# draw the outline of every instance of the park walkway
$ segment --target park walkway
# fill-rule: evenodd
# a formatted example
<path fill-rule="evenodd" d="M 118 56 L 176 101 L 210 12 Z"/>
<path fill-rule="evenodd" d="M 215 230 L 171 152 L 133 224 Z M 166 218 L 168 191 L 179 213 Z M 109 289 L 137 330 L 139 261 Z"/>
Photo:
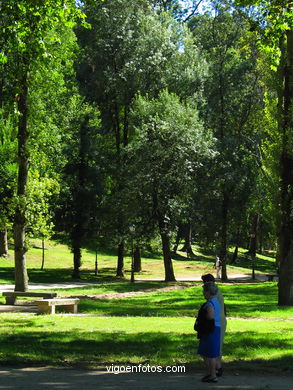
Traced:
<path fill-rule="evenodd" d="M 166 291 L 190 287 L 185 285 L 180 285 L 180 282 L 187 283 L 202 282 L 200 275 L 192 278 L 177 278 L 177 285 L 175 284 L 159 288 L 154 288 L 146 290 L 127 292 L 108 293 L 93 295 L 73 295 L 81 299 L 106 299 L 125 298 L 139 295 L 143 295 L 155 291 Z M 29 291 L 40 290 L 67 289 L 87 287 L 101 284 L 118 283 L 124 283 L 128 280 L 122 280 L 107 282 L 102 281 L 91 283 L 93 282 L 74 282 L 52 283 L 29 283 Z M 0 313 L 8 312 L 37 313 L 37 307 L 32 305 L 23 305 L 16 305 L 12 306 L 8 305 L 0 305 Z M 248 274 L 231 274 L 229 277 L 229 282 L 240 283 L 251 281 L 251 276 Z M 3 291 L 14 291 L 14 284 L 0 284 L 0 296 Z M 164 279 L 141 279 L 137 278 L 135 282 L 137 283 L 156 282 L 164 282 Z M 258 274 L 255 281 L 257 282 L 262 281 L 266 281 L 267 279 L 266 275 Z"/>
<path fill-rule="evenodd" d="M 127 280 L 119 281 L 110 281 L 103 282 L 105 281 L 90 283 L 92 282 L 74 282 L 52 283 L 29 283 L 29 290 L 35 290 L 58 289 L 62 289 L 79 288 L 97 285 L 97 284 L 122 283 L 128 282 Z M 251 280 L 251 274 L 229 274 L 229 281 L 239 282 L 243 282 Z M 201 282 L 201 276 L 195 276 L 197 277 L 179 278 L 176 279 L 177 282 Z M 13 291 L 15 286 L 12 284 L 0 284 L 0 293 L 4 291 Z M 156 278 L 158 279 L 143 279 L 138 277 L 134 280 L 137 282 L 164 282 L 164 279 Z M 256 274 L 256 281 L 267 281 L 268 279 L 265 274 Z"/>
<path fill-rule="evenodd" d="M 81 390 L 164 390 L 201 390 L 205 389 L 214 390 L 293 390 L 293 376 L 277 376 L 266 374 L 258 375 L 251 373 L 244 374 L 230 373 L 221 378 L 217 384 L 205 384 L 200 381 L 201 375 L 197 373 L 173 374 L 141 374 L 115 374 L 97 370 L 69 369 L 59 369 L 42 367 L 30 368 L 9 368 L 0 366 L 0 374 L 1 378 L 0 389 L 15 390 Z"/>
<path fill-rule="evenodd" d="M 177 285 L 173 284 L 169 286 L 138 291 L 113 293 L 103 293 L 95 295 L 74 295 L 74 297 L 89 299 L 106 299 L 125 298 L 139 295 L 143 295 L 155 291 L 166 291 L 190 287 L 185 285 L 180 285 L 180 282 L 189 283 L 202 282 L 200 275 L 192 278 L 177 278 Z M 122 280 L 107 282 L 102 281 L 91 283 L 93 282 L 74 282 L 52 283 L 29 283 L 29 291 L 40 290 L 65 289 L 79 288 L 93 286 L 101 284 L 118 283 L 122 283 L 129 282 L 126 280 Z M 12 306 L 8 305 L 0 305 L 0 313 L 8 312 L 37 313 L 37 307 L 31 304 L 29 305 L 21 304 L 23 305 L 16 305 Z M 229 277 L 229 282 L 240 283 L 251 281 L 251 276 L 248 274 L 231 274 Z M 14 284 L 0 284 L 0 296 L 3 291 L 14 291 Z M 164 282 L 164 279 L 141 279 L 137 278 L 135 282 L 137 283 L 144 282 Z M 267 275 L 257 273 L 255 282 L 260 282 L 267 281 Z"/>

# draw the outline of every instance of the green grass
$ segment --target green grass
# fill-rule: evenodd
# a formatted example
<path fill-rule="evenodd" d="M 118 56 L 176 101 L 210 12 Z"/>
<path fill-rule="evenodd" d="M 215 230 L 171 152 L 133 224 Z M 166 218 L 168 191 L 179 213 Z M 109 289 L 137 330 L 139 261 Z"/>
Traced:
<path fill-rule="evenodd" d="M 201 285 L 183 290 L 176 290 L 168 292 L 155 292 L 147 294 L 130 297 L 126 299 L 102 299 L 98 301 L 92 300 L 83 300 L 80 305 L 80 309 L 86 313 L 95 313 L 101 315 L 119 316 L 127 313 L 132 316 L 171 316 L 175 317 L 190 316 L 194 316 L 197 309 L 203 301 Z M 293 318 L 293 308 L 287 307 L 279 307 L 277 304 L 277 288 L 276 283 L 261 283 L 263 284 L 229 285 L 222 285 L 221 289 L 225 297 L 229 317 L 253 318 L 258 317 L 276 319 L 285 318 Z M 67 290 L 66 294 L 70 293 Z"/>
<path fill-rule="evenodd" d="M 189 283 L 183 283 L 137 282 L 138 283 L 123 282 L 105 283 L 80 288 L 64 289 L 51 289 L 52 292 L 56 292 L 61 296 L 76 296 L 80 298 L 79 311 L 82 313 L 92 313 L 102 316 L 124 316 L 122 315 L 149 317 L 152 316 L 192 317 L 196 314 L 197 309 L 203 301 L 201 283 L 195 283 L 191 288 Z M 228 316 L 234 318 L 246 318 L 293 319 L 293 307 L 277 306 L 277 282 L 267 282 L 265 283 L 219 284 L 219 285 L 224 296 L 227 307 Z M 102 294 L 115 294 L 116 298 L 106 297 L 99 299 L 88 299 L 87 296 L 98 296 Z M 177 284 L 185 288 L 168 291 L 160 291 L 167 286 L 173 286 Z M 140 291 L 142 294 L 124 297 L 122 293 Z M 4 304 L 4 298 L 0 297 L 0 302 Z"/>
<path fill-rule="evenodd" d="M 67 281 L 71 281 L 72 269 L 72 254 L 67 246 L 53 241 L 47 241 L 45 244 L 45 269 L 41 272 L 42 252 L 40 240 L 34 240 L 31 247 L 27 253 L 27 265 L 30 282 L 53 283 Z M 174 271 L 177 278 L 193 278 L 204 273 L 214 273 L 213 263 L 214 265 L 215 253 L 210 250 L 205 250 L 194 244 L 194 248 L 195 257 L 191 259 L 186 258 L 186 254 L 182 252 L 178 252 L 178 259 L 173 260 Z M 95 263 L 95 253 L 87 250 L 83 250 L 81 273 L 82 279 L 89 281 L 115 280 L 117 260 L 115 252 L 101 249 L 98 255 L 99 271 L 98 277 L 94 275 Z M 164 270 L 162 256 L 142 257 L 142 272 L 136 274 L 136 278 L 144 280 L 159 279 L 164 279 Z M 10 257 L 7 259 L 0 258 L 0 283 L 13 283 L 14 279 L 14 270 L 13 251 L 10 249 Z M 228 275 L 240 273 L 251 274 L 251 259 L 245 254 L 245 250 L 239 249 L 239 257 L 236 265 L 232 266 L 228 265 Z M 275 273 L 275 263 L 274 258 L 268 255 L 258 255 L 256 263 L 256 272 L 271 273 Z M 131 265 L 130 253 L 128 251 L 125 258 L 125 278 L 129 280 Z M 228 261 L 232 254 L 232 248 L 228 256 Z"/>
<path fill-rule="evenodd" d="M 151 293 L 154 289 L 158 290 L 162 289 L 166 287 L 179 286 L 185 287 L 190 286 L 191 282 L 173 282 L 145 281 L 141 281 L 133 283 L 127 281 L 123 281 L 115 282 L 110 281 L 106 282 L 98 283 L 92 285 L 90 284 L 84 287 L 78 287 L 67 289 L 53 289 L 51 290 L 64 295 L 71 295 L 77 293 L 77 294 L 88 295 L 118 293 L 138 292 L 137 291 L 148 293 Z"/>
<path fill-rule="evenodd" d="M 157 288 L 160 283 L 137 283 L 133 284 L 125 282 L 106 284 L 60 292 L 78 295 L 82 293 L 120 293 L 143 290 L 143 294 L 122 299 L 94 300 L 82 299 L 79 308 L 80 316 L 65 315 L 43 316 L 16 314 L 0 314 L 0 357 L 2 364 L 40 364 L 89 366 L 94 367 L 115 363 L 166 365 L 184 364 L 191 369 L 199 369 L 203 365 L 196 353 L 197 343 L 193 329 L 193 325 L 195 312 L 202 301 L 202 288 L 198 284 L 184 289 L 161 292 L 149 291 L 149 288 Z M 257 370 L 262 369 L 281 371 L 290 369 L 293 362 L 292 350 L 293 312 L 292 307 L 278 308 L 276 304 L 276 282 L 253 284 L 230 284 L 221 285 L 229 310 L 228 328 L 225 343 L 225 363 L 227 368 L 248 369 Z M 258 318 L 250 318 L 257 314 Z"/>
<path fill-rule="evenodd" d="M 201 283 L 197 282 L 163 283 L 150 280 L 159 278 L 164 279 L 163 262 L 161 258 L 143 258 L 143 271 L 137 276 L 143 280 L 135 283 L 115 278 L 116 256 L 109 251 L 99 252 L 99 275 L 95 278 L 94 271 L 95 254 L 86 250 L 83 257 L 82 274 L 83 281 L 96 283 L 82 288 L 62 289 L 51 289 L 61 296 L 80 296 L 79 315 L 37 316 L 33 314 L 0 314 L 0 358 L 2 364 L 36 364 L 102 366 L 113 363 L 149 363 L 155 365 L 185 364 L 192 369 L 202 367 L 201 359 L 196 354 L 197 342 L 193 329 L 194 316 L 203 300 Z M 277 307 L 277 283 L 264 283 L 220 284 L 228 309 L 228 329 L 225 344 L 225 360 L 228 368 L 249 369 L 287 370 L 292 366 L 293 360 L 292 351 L 293 307 Z M 35 246 L 28 251 L 27 260 L 30 282 L 40 283 L 53 282 L 72 282 L 72 255 L 66 246 L 49 242 L 46 250 L 45 271 L 40 271 L 41 253 L 40 245 L 36 242 Z M 183 253 L 173 262 L 176 276 L 190 278 L 206 273 L 214 273 L 213 265 L 214 253 L 194 246 L 195 259 L 187 259 Z M 250 273 L 251 263 L 244 250 L 240 250 L 239 258 L 236 266 L 228 266 L 228 273 Z M 1 258 L 0 283 L 13 283 L 13 260 Z M 274 258 L 270 256 L 258 256 L 256 267 L 257 272 L 274 273 Z M 130 257 L 125 258 L 126 279 L 130 278 Z M 181 288 L 163 292 L 162 288 L 181 284 Z M 94 297 L 103 294 L 114 294 L 116 299 L 108 297 Z M 124 297 L 123 293 L 141 292 Z M 4 298 L 0 298 L 0 303 L 4 303 Z"/>
<path fill-rule="evenodd" d="M 49 290 L 57 292 L 61 296 L 75 296 L 80 297 L 81 301 L 79 308 L 80 312 L 85 313 L 94 313 L 101 316 L 121 316 L 126 315 L 147 317 L 152 316 L 159 316 L 163 317 L 170 316 L 175 317 L 194 316 L 197 309 L 203 301 L 202 290 L 201 283 L 195 282 L 191 288 L 191 283 L 183 283 L 140 282 L 134 283 L 126 282 L 120 283 L 104 283 L 80 288 L 64 289 L 55 289 Z M 277 306 L 277 282 L 260 283 L 219 284 L 227 306 L 228 317 L 239 318 L 257 318 L 284 319 L 293 318 L 293 308 L 287 307 Z M 102 294 L 115 294 L 116 298 L 109 297 L 97 299 L 87 299 L 87 296 L 98 296 Z M 167 286 L 174 286 L 179 285 L 185 288 L 168 291 L 160 291 Z M 142 294 L 124 297 L 122 293 L 140 291 Z M 1 299 L 4 304 L 4 298 Z"/>
<path fill-rule="evenodd" d="M 197 343 L 193 329 L 193 318 L 159 317 L 87 317 L 59 315 L 54 317 L 50 316 L 6 315 L 1 314 L 0 337 L 1 347 L 0 354 L 1 364 L 45 364 L 62 365 L 67 364 L 83 366 L 96 366 L 114 363 L 148 363 L 154 365 L 164 365 L 185 364 L 192 369 L 202 367 L 202 361 L 196 353 Z M 225 346 L 225 355 L 226 367 L 236 365 L 247 369 L 258 366 L 268 370 L 275 369 L 290 370 L 293 363 L 292 349 L 293 345 L 292 335 L 293 323 L 289 321 L 270 321 L 266 323 L 244 320 L 233 320 L 229 322 Z"/>

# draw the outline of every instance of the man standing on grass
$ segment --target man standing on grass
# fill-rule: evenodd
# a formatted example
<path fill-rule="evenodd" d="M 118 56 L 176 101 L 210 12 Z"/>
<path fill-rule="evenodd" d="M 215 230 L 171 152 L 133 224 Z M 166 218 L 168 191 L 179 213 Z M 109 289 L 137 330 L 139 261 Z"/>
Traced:
<path fill-rule="evenodd" d="M 216 271 L 216 278 L 219 279 L 220 279 L 221 275 L 220 276 L 221 270 L 221 268 L 222 264 L 220 259 L 217 255 L 216 257 L 216 261 L 215 259 L 214 267 Z"/>
<path fill-rule="evenodd" d="M 224 301 L 224 299 L 222 293 L 218 287 L 218 291 L 216 297 L 220 304 L 220 318 L 221 334 L 220 355 L 220 356 L 217 361 L 217 376 L 222 376 L 223 369 L 222 368 L 222 354 L 223 342 L 226 330 L 227 323 L 226 316 L 226 307 Z M 215 284 L 215 279 L 213 275 L 211 274 L 206 274 L 201 276 L 201 278 L 204 284 L 207 283 L 211 283 Z"/>

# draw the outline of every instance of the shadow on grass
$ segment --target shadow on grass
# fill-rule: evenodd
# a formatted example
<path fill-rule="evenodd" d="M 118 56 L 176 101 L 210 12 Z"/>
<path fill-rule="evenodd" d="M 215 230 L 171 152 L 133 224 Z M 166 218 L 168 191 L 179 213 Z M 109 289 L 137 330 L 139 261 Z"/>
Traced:
<path fill-rule="evenodd" d="M 113 300 L 82 300 L 79 305 L 80 312 L 87 313 L 94 313 L 105 316 L 130 316 L 153 317 L 182 317 L 187 316 L 194 317 L 197 311 L 193 303 L 183 303 L 182 300 L 176 299 L 170 299 L 163 302 L 159 300 L 156 302 L 151 302 L 146 298 L 141 298 L 137 297 L 131 299 L 129 298 L 122 300 L 117 299 Z"/>
<path fill-rule="evenodd" d="M 65 282 L 84 281 L 90 282 L 118 280 L 122 279 L 115 276 L 116 269 L 112 268 L 104 268 L 100 270 L 98 276 L 94 275 L 94 271 L 85 270 L 81 270 L 81 279 L 72 279 L 72 269 L 46 269 L 42 270 L 34 268 L 29 268 L 28 271 L 29 282 L 38 283 L 60 283 Z M 1 269 L 0 270 L 0 280 L 4 283 L 14 283 L 14 268 L 10 267 L 6 267 Z"/>
<path fill-rule="evenodd" d="M 214 252 L 213 250 L 201 248 L 197 247 L 194 254 L 190 257 L 186 257 L 186 252 L 179 251 L 181 250 L 179 249 L 176 253 L 172 252 L 172 257 L 174 260 L 183 261 L 187 261 L 191 262 L 195 261 L 200 262 L 200 261 L 205 262 L 212 262 L 212 264 L 215 260 Z M 182 253 L 177 253 L 179 252 L 180 252 Z"/>
<path fill-rule="evenodd" d="M 244 369 L 251 368 L 257 370 L 270 370 L 270 368 L 276 368 L 285 371 L 292 371 L 293 355 L 291 352 L 293 347 L 292 335 L 292 328 L 288 327 L 289 328 L 282 328 L 282 331 L 269 332 L 259 333 L 251 331 L 236 332 L 227 336 L 225 339 L 225 354 L 228 356 L 235 356 L 235 361 L 230 365 L 237 365 Z M 272 357 L 275 355 L 279 355 L 279 357 Z"/>
<path fill-rule="evenodd" d="M 197 256 L 195 255 L 191 257 L 187 257 L 182 255 L 181 254 L 172 252 L 171 255 L 172 259 L 180 261 L 187 261 L 189 262 L 202 260 L 204 259 L 201 259 Z M 207 261 L 206 259 L 205 261 Z"/>
<path fill-rule="evenodd" d="M 29 269 L 28 272 L 30 281 L 36 283 L 53 283 L 72 282 L 76 281 L 95 282 L 105 280 L 103 281 L 107 281 L 118 280 L 115 276 L 115 268 L 104 268 L 99 271 L 98 275 L 94 275 L 94 271 L 86 270 L 80 270 L 80 279 L 72 279 L 72 269 L 47 269 L 43 270 L 35 269 Z"/>
<path fill-rule="evenodd" d="M 276 267 L 276 263 L 270 260 L 269 259 L 273 259 L 276 257 L 272 253 L 264 252 L 263 255 L 257 254 L 255 264 L 255 271 L 266 273 L 276 273 L 277 269 Z M 215 259 L 215 251 L 212 249 L 206 249 L 202 247 L 197 246 L 195 250 L 196 254 L 193 258 L 189 259 L 176 253 L 176 260 L 192 260 L 210 262 L 214 263 Z M 239 252 L 236 262 L 232 265 L 243 268 L 251 271 L 252 267 L 252 260 L 250 255 L 244 252 Z M 233 257 L 233 251 L 228 253 L 227 258 L 227 264 L 229 265 Z M 269 258 L 268 259 L 262 258 L 265 256 Z"/>
<path fill-rule="evenodd" d="M 93 364 L 100 365 L 112 363 L 145 363 L 165 365 L 186 363 L 191 367 L 202 367 L 201 359 L 196 354 L 197 343 L 193 334 L 183 334 L 173 332 L 165 333 L 158 331 L 127 333 L 122 329 L 109 331 L 86 331 L 69 327 L 69 329 L 61 331 L 47 330 L 41 331 L 36 329 L 30 330 L 21 328 L 14 329 L 13 333 L 1 333 L 0 339 L 1 343 L 1 364 L 51 364 L 60 365 L 64 364 L 81 365 Z M 291 369 L 293 362 L 293 356 L 288 353 L 292 348 L 292 341 L 289 333 L 293 330 L 288 328 L 286 337 L 281 340 L 277 340 L 274 333 L 262 334 L 254 332 L 238 332 L 227 338 L 225 350 L 230 362 L 225 367 L 234 366 L 242 369 L 265 370 L 275 369 L 280 370 L 286 370 Z M 265 359 L 266 353 L 277 350 L 280 354 L 277 358 Z M 30 322 L 23 321 L 25 326 L 31 326 Z"/>
<path fill-rule="evenodd" d="M 87 332 L 76 329 L 71 329 L 70 331 L 56 332 L 52 331 L 48 332 L 32 331 L 34 332 L 21 332 L 10 334 L 2 334 L 0 339 L 1 343 L 1 363 L 12 364 L 20 363 L 41 364 L 61 364 L 65 362 L 75 364 L 85 364 L 89 363 L 104 364 L 111 362 L 123 362 L 123 363 L 148 361 L 165 362 L 171 361 L 178 353 L 178 348 L 186 358 L 185 351 L 192 341 L 192 336 L 182 339 L 179 334 L 150 333 L 144 333 L 128 334 L 122 331 L 104 332 Z"/>
<path fill-rule="evenodd" d="M 261 258 L 257 255 L 256 260 L 254 264 L 255 267 L 255 271 L 261 272 L 266 274 L 267 273 L 277 273 L 277 268 L 276 263 L 267 259 Z M 237 261 L 232 265 L 234 266 L 248 269 L 251 273 L 252 267 L 252 260 L 250 255 L 243 253 L 238 256 Z"/>
<path fill-rule="evenodd" d="M 13 283 L 14 281 L 14 268 L 10 267 L 12 268 L 1 268 L 0 271 L 0 279 L 2 282 L 3 283 Z"/>
<path fill-rule="evenodd" d="M 185 316 L 190 317 L 194 317 L 203 301 L 201 286 L 190 287 L 183 289 L 164 292 L 158 291 L 154 292 L 148 291 L 148 283 L 145 283 L 145 295 L 138 295 L 121 298 L 117 297 L 114 299 L 84 299 L 80 296 L 81 301 L 79 307 L 80 312 L 89 313 L 95 313 L 99 315 L 114 316 L 140 316 L 147 317 L 151 316 L 162 317 L 170 316 L 179 317 Z M 269 283 L 238 285 L 222 285 L 221 289 L 225 297 L 228 315 L 230 317 L 263 317 L 270 316 L 273 318 L 288 318 L 293 316 L 288 307 L 279 307 L 277 304 L 277 284 L 273 283 Z M 123 292 L 123 288 L 127 290 L 130 283 L 117 285 L 117 292 Z M 74 297 L 76 290 L 71 290 L 71 293 Z M 156 283 L 152 285 L 156 288 Z"/>
<path fill-rule="evenodd" d="M 168 299 L 149 302 L 147 298 L 137 298 L 129 298 L 122 300 L 117 299 L 113 300 L 81 300 L 79 307 L 81 313 L 95 313 L 102 316 L 125 316 L 158 317 L 195 317 L 196 314 L 200 305 L 196 305 L 191 301 L 184 302 L 180 299 Z M 271 312 L 276 312 L 276 315 L 272 317 L 278 317 L 283 311 L 285 318 L 289 307 L 278 307 L 277 304 L 244 304 L 236 304 L 229 307 L 228 315 L 232 317 L 243 317 L 247 318 L 258 317 L 266 317 Z"/>
<path fill-rule="evenodd" d="M 101 284 L 90 286 L 78 288 L 70 289 L 71 293 L 82 294 L 86 289 L 86 294 L 102 294 L 109 289 L 111 290 L 111 293 L 114 293 L 143 292 L 147 293 L 156 291 L 160 292 L 160 290 L 173 285 L 177 287 L 178 283 L 171 283 L 151 281 L 147 281 L 143 282 L 143 281 L 132 283 L 128 281 L 119 282 L 113 281 L 111 284 L 103 281 L 101 281 Z M 181 284 L 184 286 L 184 283 Z"/>

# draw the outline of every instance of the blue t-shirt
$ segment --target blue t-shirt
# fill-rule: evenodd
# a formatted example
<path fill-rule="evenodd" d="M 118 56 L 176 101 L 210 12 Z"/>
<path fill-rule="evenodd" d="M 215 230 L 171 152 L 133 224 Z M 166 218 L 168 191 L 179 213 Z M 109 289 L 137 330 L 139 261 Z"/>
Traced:
<path fill-rule="evenodd" d="M 221 309 L 220 304 L 217 298 L 215 297 L 210 299 L 209 299 L 206 304 L 208 306 L 209 306 L 213 307 L 214 311 L 215 326 L 219 326 L 220 328 L 220 313 Z"/>

